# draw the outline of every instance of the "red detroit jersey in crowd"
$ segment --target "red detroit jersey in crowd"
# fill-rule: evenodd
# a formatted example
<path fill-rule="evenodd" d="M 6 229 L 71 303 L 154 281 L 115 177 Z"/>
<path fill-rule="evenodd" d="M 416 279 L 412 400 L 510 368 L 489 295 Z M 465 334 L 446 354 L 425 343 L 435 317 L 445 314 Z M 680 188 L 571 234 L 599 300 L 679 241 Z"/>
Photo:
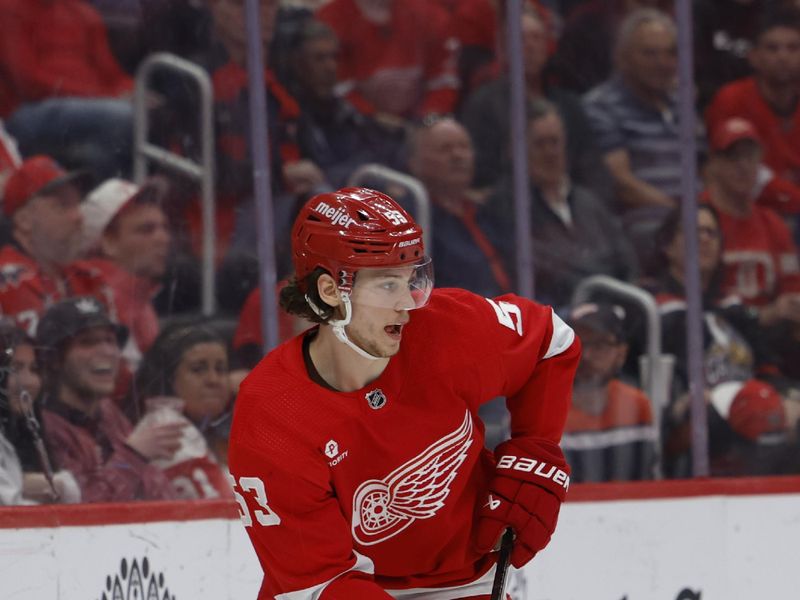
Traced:
<path fill-rule="evenodd" d="M 479 405 L 500 395 L 509 398 L 513 437 L 559 442 L 569 406 L 572 379 L 580 352 L 574 333 L 549 308 L 510 294 L 491 301 L 459 289 L 434 290 L 427 307 L 412 312 L 399 351 L 376 380 L 352 393 L 334 391 L 310 380 L 303 355 L 304 334 L 291 339 L 264 358 L 243 382 L 238 395 L 231 434 L 229 463 L 244 521 L 265 573 L 259 599 L 359 598 L 363 600 L 404 596 L 422 588 L 440 588 L 425 595 L 430 600 L 489 594 L 494 554 L 484 555 L 474 548 L 475 514 L 486 500 L 487 486 L 495 471 L 494 457 L 484 446 L 484 427 L 477 414 Z"/>
<path fill-rule="evenodd" d="M 719 218 L 724 244 L 722 255 L 723 269 L 722 292 L 740 297 L 746 305 L 763 306 L 775 300 L 782 293 L 800 293 L 800 266 L 798 262 L 798 251 L 792 239 L 790 231 L 780 216 L 775 211 L 755 205 L 750 216 L 743 219 L 720 212 Z"/>
<path fill-rule="evenodd" d="M 41 315 L 53 304 L 61 299 L 73 296 L 91 295 L 103 302 L 112 318 L 116 321 L 116 312 L 113 299 L 113 294 L 101 272 L 85 261 L 76 261 L 65 267 L 59 278 L 50 276 L 41 271 L 36 261 L 11 244 L 0 248 L 0 315 L 13 317 L 20 328 L 34 335 Z"/>

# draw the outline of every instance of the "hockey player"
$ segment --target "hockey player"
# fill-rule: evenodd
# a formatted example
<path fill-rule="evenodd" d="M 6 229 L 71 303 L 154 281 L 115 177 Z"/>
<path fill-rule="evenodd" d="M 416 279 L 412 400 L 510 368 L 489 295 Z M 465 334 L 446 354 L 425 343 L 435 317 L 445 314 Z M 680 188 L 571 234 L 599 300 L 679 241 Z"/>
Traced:
<path fill-rule="evenodd" d="M 311 198 L 299 213 L 291 233 L 295 277 L 281 293 L 282 308 L 320 324 L 271 351 L 242 383 L 236 403 L 229 450 L 230 470 L 242 517 L 265 573 L 259 599 L 354 599 L 423 598 L 427 600 L 489 598 L 496 559 L 494 548 L 505 527 L 513 527 L 516 537 L 511 563 L 520 568 L 548 543 L 569 485 L 569 469 L 558 446 L 569 405 L 572 381 L 581 350 L 572 330 L 549 308 L 511 294 L 490 300 L 459 289 L 433 290 L 431 260 L 425 256 L 421 230 L 404 210 L 385 194 L 359 188 L 347 188 Z M 498 396 L 507 396 L 513 437 L 497 446 L 494 457 L 484 446 L 484 427 L 476 415 L 480 404 Z"/>

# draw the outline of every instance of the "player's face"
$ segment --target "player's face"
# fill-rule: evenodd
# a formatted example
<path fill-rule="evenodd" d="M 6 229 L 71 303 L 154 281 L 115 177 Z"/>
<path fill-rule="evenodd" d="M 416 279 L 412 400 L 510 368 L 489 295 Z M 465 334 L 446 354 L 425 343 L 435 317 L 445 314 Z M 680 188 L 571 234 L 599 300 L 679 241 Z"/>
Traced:
<path fill-rule="evenodd" d="M 71 185 L 64 185 L 48 194 L 33 198 L 22 210 L 29 210 L 31 226 L 30 241 L 37 256 L 55 264 L 66 264 L 78 257 L 82 232 L 82 215 L 80 209 L 81 195 L 78 189 Z"/>
<path fill-rule="evenodd" d="M 118 218 L 118 223 L 114 230 L 103 237 L 103 247 L 105 254 L 126 270 L 142 277 L 158 279 L 165 273 L 171 237 L 166 216 L 161 208 L 155 205 L 146 204 L 123 211 Z"/>
<path fill-rule="evenodd" d="M 111 327 L 94 327 L 78 333 L 70 342 L 65 352 L 62 368 L 62 383 L 84 400 L 90 401 L 107 397 L 113 392 L 120 361 L 120 350 L 115 332 Z"/>
<path fill-rule="evenodd" d="M 778 84 L 787 84 L 800 81 L 800 32 L 790 27 L 776 27 L 764 33 L 751 53 L 750 60 L 756 72 L 770 82 Z"/>
<path fill-rule="evenodd" d="M 19 415 L 23 414 L 23 402 L 30 402 L 37 397 L 41 387 L 40 377 L 33 347 L 28 344 L 20 344 L 14 349 L 10 367 L 10 371 L 7 381 L 7 391 L 10 409 L 15 414 Z M 26 398 L 22 398 L 23 389 L 29 394 Z"/>
<path fill-rule="evenodd" d="M 433 270 L 431 258 L 426 256 L 411 265 L 389 268 L 367 268 L 359 269 L 356 275 L 355 283 L 351 297 L 352 302 L 362 305 L 398 311 L 407 311 L 424 307 L 428 301 L 433 288 Z"/>
<path fill-rule="evenodd" d="M 216 418 L 223 413 L 230 399 L 229 369 L 226 349 L 222 344 L 215 342 L 203 342 L 190 347 L 182 356 L 173 376 L 173 389 L 176 395 L 184 401 L 184 412 L 193 422 L 198 423 Z"/>
<path fill-rule="evenodd" d="M 373 356 L 381 358 L 388 358 L 394 355 L 399 351 L 403 327 L 410 319 L 408 311 L 394 311 L 372 307 L 354 305 L 351 323 L 347 326 L 346 331 L 349 338 L 353 343 Z"/>
<path fill-rule="evenodd" d="M 353 315 L 346 332 L 351 341 L 373 356 L 389 358 L 399 351 L 404 325 L 410 320 L 409 309 L 414 308 L 416 303 L 412 286 L 414 271 L 412 267 L 401 269 L 363 269 L 358 272 L 351 296 Z"/>

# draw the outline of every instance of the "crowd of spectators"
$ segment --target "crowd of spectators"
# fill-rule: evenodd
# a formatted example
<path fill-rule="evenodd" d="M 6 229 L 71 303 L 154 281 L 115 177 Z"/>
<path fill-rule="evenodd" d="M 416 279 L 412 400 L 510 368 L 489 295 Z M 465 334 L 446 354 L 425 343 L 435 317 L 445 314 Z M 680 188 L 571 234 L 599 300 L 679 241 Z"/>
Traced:
<path fill-rule="evenodd" d="M 0 0 L 0 504 L 231 497 L 226 475 L 227 430 L 238 384 L 262 354 L 261 320 L 244 0 L 105 1 L 101 0 Z M 683 230 L 680 210 L 682 145 L 679 137 L 677 31 L 671 3 L 657 0 L 526 0 L 521 22 L 535 299 L 553 306 L 582 338 L 584 350 L 563 442 L 576 482 L 691 476 Z M 490 0 L 261 0 L 259 25 L 263 54 L 278 290 L 290 279 L 287 239 L 296 210 L 313 194 L 352 185 L 361 166 L 382 166 L 368 184 L 390 194 L 420 219 L 414 196 L 420 188 L 429 200 L 429 250 L 434 258 L 437 285 L 463 287 L 490 297 L 517 290 L 517 267 L 505 2 Z M 800 3 L 787 0 L 702 0 L 693 3 L 698 182 L 698 254 L 703 300 L 703 366 L 712 476 L 800 473 L 800 19 Z M 197 184 L 164 166 L 151 166 L 144 182 L 132 183 L 135 70 L 150 53 L 169 51 L 204 68 L 212 82 L 215 162 L 216 314 L 201 316 L 202 209 Z M 661 316 L 663 351 L 675 357 L 674 375 L 663 406 L 647 396 L 638 367 L 643 317 L 623 301 L 607 297 L 577 304 L 572 300 L 581 280 L 603 274 L 652 294 Z M 143 96 L 154 125 L 150 140 L 187 159 L 197 159 L 204 140 L 196 130 L 199 101 L 195 87 L 181 75 L 159 73 Z M 501 405 L 494 401 L 486 412 L 488 444 L 507 425 Z M 279 334 L 283 341 L 310 324 L 282 315 Z"/>

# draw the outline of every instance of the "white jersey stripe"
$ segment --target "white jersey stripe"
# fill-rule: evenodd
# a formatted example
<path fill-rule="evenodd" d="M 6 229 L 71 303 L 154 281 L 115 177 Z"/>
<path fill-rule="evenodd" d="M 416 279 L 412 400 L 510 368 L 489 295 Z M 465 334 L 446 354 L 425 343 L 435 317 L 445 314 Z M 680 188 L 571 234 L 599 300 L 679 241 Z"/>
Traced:
<path fill-rule="evenodd" d="M 552 335 L 548 349 L 542 359 L 546 359 L 560 354 L 566 350 L 572 345 L 575 336 L 573 330 L 551 309 L 553 329 Z"/>
<path fill-rule="evenodd" d="M 354 551 L 356 557 L 356 561 L 353 566 L 335 577 L 318 585 L 303 589 L 276 595 L 274 600 L 318 600 L 327 586 L 340 576 L 352 571 L 359 571 L 370 574 L 374 574 L 374 565 L 371 559 Z"/>

